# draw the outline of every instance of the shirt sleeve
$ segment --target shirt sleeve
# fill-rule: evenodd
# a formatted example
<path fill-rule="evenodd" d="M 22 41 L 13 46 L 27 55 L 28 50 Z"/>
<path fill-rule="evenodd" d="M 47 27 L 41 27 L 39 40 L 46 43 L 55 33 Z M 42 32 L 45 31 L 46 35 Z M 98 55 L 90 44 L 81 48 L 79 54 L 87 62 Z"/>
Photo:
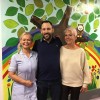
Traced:
<path fill-rule="evenodd" d="M 10 65 L 8 71 L 15 72 L 17 71 L 17 65 L 16 56 L 14 54 L 11 59 Z"/>
<path fill-rule="evenodd" d="M 38 51 L 37 48 L 38 41 L 36 40 L 33 46 L 32 51 L 36 51 L 37 52 Z"/>
<path fill-rule="evenodd" d="M 83 86 L 87 86 L 86 85 L 91 83 L 91 74 L 87 60 L 85 51 L 83 50 L 82 54 L 83 52 L 82 57 L 83 69 Z"/>

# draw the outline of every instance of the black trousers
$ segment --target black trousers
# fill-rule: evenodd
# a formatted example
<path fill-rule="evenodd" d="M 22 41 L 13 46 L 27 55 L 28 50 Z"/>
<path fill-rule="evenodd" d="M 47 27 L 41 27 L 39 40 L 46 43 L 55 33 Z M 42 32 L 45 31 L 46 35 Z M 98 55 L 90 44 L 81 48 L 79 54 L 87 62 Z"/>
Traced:
<path fill-rule="evenodd" d="M 51 99 L 49 100 L 61 100 L 61 82 L 51 82 L 53 81 L 49 82 L 38 81 L 37 84 L 37 94 L 38 100 L 47 100 L 48 96 L 48 92 L 49 92 L 49 96 Z"/>
<path fill-rule="evenodd" d="M 80 91 L 81 87 L 71 87 L 62 85 L 62 95 L 61 100 L 69 100 L 68 97 L 69 99 L 69 94 L 70 96 L 70 100 L 75 100 L 79 100 Z"/>

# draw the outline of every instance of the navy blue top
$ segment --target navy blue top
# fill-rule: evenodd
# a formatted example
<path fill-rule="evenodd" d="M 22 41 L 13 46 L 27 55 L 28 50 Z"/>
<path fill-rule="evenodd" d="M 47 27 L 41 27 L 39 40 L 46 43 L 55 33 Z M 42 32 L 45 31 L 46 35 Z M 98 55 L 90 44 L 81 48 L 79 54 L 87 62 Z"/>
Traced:
<path fill-rule="evenodd" d="M 55 38 L 53 37 L 50 42 L 50 43 L 47 42 L 42 39 L 40 40 L 36 40 L 34 46 L 32 50 L 37 51 L 38 53 L 38 64 L 37 77 L 38 81 L 59 81 L 61 79 L 60 68 L 60 48 L 62 45 L 62 44 L 59 38 L 55 37 Z"/>

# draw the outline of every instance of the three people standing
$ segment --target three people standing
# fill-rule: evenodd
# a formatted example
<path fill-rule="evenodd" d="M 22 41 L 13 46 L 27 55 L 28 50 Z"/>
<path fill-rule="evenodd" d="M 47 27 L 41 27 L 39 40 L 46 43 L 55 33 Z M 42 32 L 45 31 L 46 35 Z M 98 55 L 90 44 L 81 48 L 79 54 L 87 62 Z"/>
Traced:
<path fill-rule="evenodd" d="M 48 21 L 44 21 L 41 25 L 41 33 L 43 36 L 43 38 L 39 40 L 36 40 L 33 49 L 32 47 L 32 51 L 30 50 L 30 46 L 32 42 L 32 38 L 30 34 L 26 32 L 20 38 L 20 42 L 22 49 L 19 53 L 13 55 L 12 57 L 10 66 L 9 71 L 9 75 L 14 81 L 12 95 L 12 100 L 47 100 L 48 92 L 49 92 L 51 99 L 52 100 L 68 100 L 68 96 L 70 92 L 71 95 L 71 100 L 79 100 L 79 97 L 80 91 L 83 92 L 87 90 L 87 85 L 91 82 L 90 77 L 89 68 L 87 63 L 85 51 L 81 48 L 75 45 L 75 41 L 77 38 L 77 33 L 76 29 L 71 28 L 71 27 L 66 29 L 65 32 L 65 39 L 66 45 L 62 46 L 62 44 L 59 38 L 57 37 L 53 37 L 54 29 L 52 23 Z M 37 79 L 37 87 L 36 84 L 36 77 Z M 37 58 L 37 52 L 38 54 L 38 61 Z M 16 89 L 20 89 L 17 92 Z M 62 88 L 61 85 L 61 81 L 62 83 Z M 36 95 L 36 91 L 37 93 L 37 98 Z"/>

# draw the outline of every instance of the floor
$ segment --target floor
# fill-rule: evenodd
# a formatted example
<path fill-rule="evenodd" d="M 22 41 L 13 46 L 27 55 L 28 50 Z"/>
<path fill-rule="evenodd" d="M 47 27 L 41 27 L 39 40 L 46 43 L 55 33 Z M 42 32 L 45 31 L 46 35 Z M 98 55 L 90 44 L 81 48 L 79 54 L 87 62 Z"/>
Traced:
<path fill-rule="evenodd" d="M 89 99 L 92 100 L 100 100 L 100 96 L 99 98 Z"/>

